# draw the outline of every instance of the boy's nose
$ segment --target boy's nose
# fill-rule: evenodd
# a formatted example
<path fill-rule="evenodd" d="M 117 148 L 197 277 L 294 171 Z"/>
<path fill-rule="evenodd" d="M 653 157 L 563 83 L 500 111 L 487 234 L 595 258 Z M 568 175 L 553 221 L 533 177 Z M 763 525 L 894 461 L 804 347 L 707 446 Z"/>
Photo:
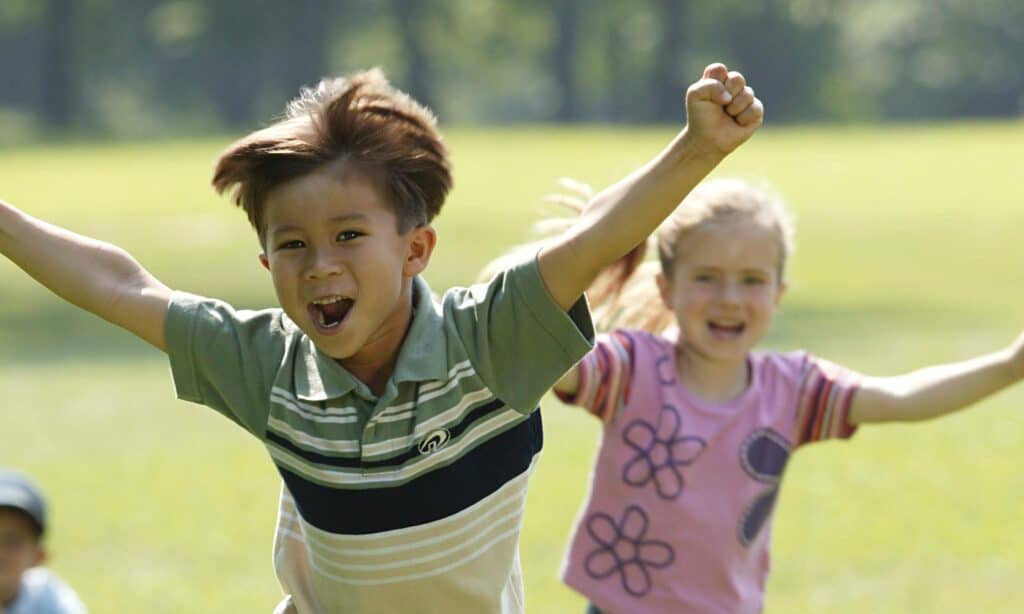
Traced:
<path fill-rule="evenodd" d="M 311 253 L 305 269 L 305 277 L 312 280 L 323 279 L 329 277 L 340 275 L 343 271 L 343 267 L 337 258 L 333 258 L 329 253 L 320 252 Z"/>

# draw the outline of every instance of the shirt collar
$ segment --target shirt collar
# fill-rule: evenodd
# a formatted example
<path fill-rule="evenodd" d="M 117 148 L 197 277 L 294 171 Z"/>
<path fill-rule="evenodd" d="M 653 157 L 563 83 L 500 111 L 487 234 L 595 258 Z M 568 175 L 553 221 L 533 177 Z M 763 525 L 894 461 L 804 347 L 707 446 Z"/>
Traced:
<path fill-rule="evenodd" d="M 402 344 L 391 380 L 396 384 L 406 381 L 426 381 L 443 379 L 447 373 L 447 346 L 440 306 L 435 303 L 429 286 L 420 276 L 413 278 L 413 314 L 412 321 Z M 367 386 L 358 380 L 335 360 L 318 350 L 308 336 L 302 335 L 297 348 L 293 383 L 296 397 L 309 401 L 321 401 L 343 397 L 354 392 L 372 399 L 372 395 Z"/>

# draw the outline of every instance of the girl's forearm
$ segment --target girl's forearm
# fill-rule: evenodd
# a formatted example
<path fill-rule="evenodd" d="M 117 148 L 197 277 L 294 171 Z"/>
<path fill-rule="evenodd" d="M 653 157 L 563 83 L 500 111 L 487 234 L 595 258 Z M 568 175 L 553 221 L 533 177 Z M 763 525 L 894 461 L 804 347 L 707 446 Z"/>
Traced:
<path fill-rule="evenodd" d="M 866 379 L 854 397 L 850 412 L 850 422 L 855 423 L 926 420 L 962 409 L 1020 380 L 1021 376 L 1015 366 L 1013 352 L 1008 349 L 960 362 L 926 368 L 902 376 Z"/>

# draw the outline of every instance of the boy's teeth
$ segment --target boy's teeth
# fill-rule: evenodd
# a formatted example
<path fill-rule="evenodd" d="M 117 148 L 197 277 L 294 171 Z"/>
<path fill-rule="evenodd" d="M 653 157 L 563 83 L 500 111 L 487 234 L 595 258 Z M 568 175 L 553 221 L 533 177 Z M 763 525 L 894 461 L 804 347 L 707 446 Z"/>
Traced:
<path fill-rule="evenodd" d="M 338 295 L 333 295 L 333 296 L 316 299 L 312 301 L 315 304 L 320 305 L 324 305 L 339 302 L 344 299 Z"/>

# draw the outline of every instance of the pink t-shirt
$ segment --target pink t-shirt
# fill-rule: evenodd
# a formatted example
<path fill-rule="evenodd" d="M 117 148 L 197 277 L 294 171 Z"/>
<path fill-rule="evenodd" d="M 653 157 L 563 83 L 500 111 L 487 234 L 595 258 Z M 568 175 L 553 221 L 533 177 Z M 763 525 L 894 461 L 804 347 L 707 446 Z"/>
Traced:
<path fill-rule="evenodd" d="M 678 382 L 673 341 L 641 331 L 620 330 L 599 338 L 596 347 L 579 365 L 580 385 L 575 397 L 562 400 L 584 407 L 602 419 L 605 424 L 587 503 L 578 520 L 563 571 L 563 580 L 607 613 L 760 612 L 769 565 L 770 522 L 784 468 L 792 450 L 806 443 L 833 437 L 848 438 L 855 430 L 846 420 L 850 402 L 860 380 L 857 374 L 803 352 L 750 354 L 751 383 L 741 396 L 727 404 L 713 404 L 691 394 Z"/>

